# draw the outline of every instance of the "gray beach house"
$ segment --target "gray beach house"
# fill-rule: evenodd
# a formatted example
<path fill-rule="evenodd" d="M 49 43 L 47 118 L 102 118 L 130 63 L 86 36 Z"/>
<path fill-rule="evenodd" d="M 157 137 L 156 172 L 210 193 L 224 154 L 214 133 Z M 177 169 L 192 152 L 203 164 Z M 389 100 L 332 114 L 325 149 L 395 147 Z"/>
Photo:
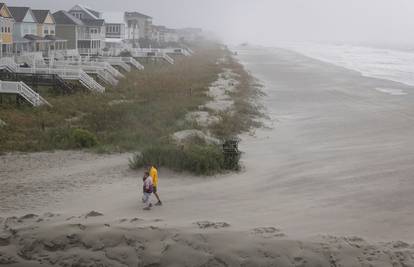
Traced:
<path fill-rule="evenodd" d="M 102 50 L 105 45 L 105 22 L 100 12 L 78 4 L 76 5 L 68 11 L 73 16 L 81 21 L 86 29 L 86 31 L 81 32 L 78 37 L 77 46 L 80 54 L 101 54 Z"/>

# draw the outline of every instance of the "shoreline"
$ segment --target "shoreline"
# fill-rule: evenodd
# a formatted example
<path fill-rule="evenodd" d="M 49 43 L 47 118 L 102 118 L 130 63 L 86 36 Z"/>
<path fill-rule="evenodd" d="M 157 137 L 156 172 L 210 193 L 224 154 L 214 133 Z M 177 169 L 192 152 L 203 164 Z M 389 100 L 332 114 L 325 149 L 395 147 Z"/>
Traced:
<path fill-rule="evenodd" d="M 378 64 L 377 68 L 383 68 L 383 65 L 394 65 L 401 64 L 401 62 L 387 62 L 387 60 L 392 60 L 392 58 L 378 59 L 378 61 L 371 62 L 371 68 L 375 70 L 370 71 L 368 67 L 363 65 L 362 62 L 358 67 L 358 64 L 354 62 L 345 62 L 346 56 L 342 55 L 342 61 L 332 59 L 332 54 L 328 55 L 323 55 L 314 51 L 307 51 L 306 47 L 296 46 L 295 45 L 291 46 L 287 45 L 288 46 L 274 47 L 267 47 L 266 49 L 272 50 L 273 49 L 284 49 L 294 53 L 297 53 L 305 57 L 328 64 L 343 68 L 347 70 L 357 72 L 365 77 L 386 81 L 390 81 L 396 84 L 398 84 L 407 89 L 414 89 L 414 81 L 406 80 L 400 77 L 393 77 L 397 74 L 391 75 L 387 69 L 381 71 L 385 72 L 387 73 L 382 73 L 373 67 Z M 393 48 L 378 48 L 366 46 L 349 46 L 349 49 L 356 49 L 357 51 L 353 51 L 358 55 L 358 48 L 367 51 L 374 50 L 378 53 L 405 53 L 407 57 L 414 57 L 412 51 L 392 49 Z M 393 70 L 397 71 L 400 69 L 406 69 L 407 65 L 398 65 L 398 67 Z M 321 47 L 332 48 L 336 47 L 336 45 L 328 45 L 320 45 Z M 349 54 L 353 54 L 353 52 L 348 51 Z M 397 76 L 402 75 L 400 72 Z M 365 60 L 369 60 L 366 57 Z M 375 73 L 376 70 L 379 73 Z M 338 54 L 332 53 L 336 55 Z"/>

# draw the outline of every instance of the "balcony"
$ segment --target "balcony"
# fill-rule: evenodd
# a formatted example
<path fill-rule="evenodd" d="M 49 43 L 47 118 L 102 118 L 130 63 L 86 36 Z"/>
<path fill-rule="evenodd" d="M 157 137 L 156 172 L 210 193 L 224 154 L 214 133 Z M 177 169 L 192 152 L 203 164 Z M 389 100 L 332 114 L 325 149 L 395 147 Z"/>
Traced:
<path fill-rule="evenodd" d="M 79 54 L 84 55 L 90 56 L 91 55 L 98 55 L 102 54 L 102 49 L 100 48 L 78 48 L 78 50 Z"/>
<path fill-rule="evenodd" d="M 115 33 L 108 33 L 107 31 L 106 36 L 106 38 L 121 38 L 126 37 L 120 33 L 121 32 Z"/>
<path fill-rule="evenodd" d="M 103 40 L 105 39 L 105 35 L 101 33 L 80 33 L 82 34 L 78 34 L 78 40 Z"/>

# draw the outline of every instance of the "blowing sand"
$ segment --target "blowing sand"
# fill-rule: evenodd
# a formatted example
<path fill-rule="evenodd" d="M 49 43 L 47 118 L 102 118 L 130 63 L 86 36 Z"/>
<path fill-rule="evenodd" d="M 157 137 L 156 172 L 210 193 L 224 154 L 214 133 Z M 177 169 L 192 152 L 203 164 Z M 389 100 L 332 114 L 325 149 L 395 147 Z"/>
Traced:
<path fill-rule="evenodd" d="M 264 49 L 239 51 L 240 58 L 251 72 L 264 83 L 267 95 L 263 102 L 272 121 L 271 129 L 258 130 L 256 136 L 242 136 L 242 143 L 244 171 L 211 178 L 196 177 L 160 170 L 160 195 L 165 205 L 144 213 L 140 199 L 140 173 L 128 170 L 128 154 L 98 155 L 76 152 L 64 152 L 23 154 L 8 154 L 0 157 L 0 225 L 0 263 L 12 266 L 303 266 L 414 266 L 414 185 L 412 181 L 414 170 L 414 112 L 412 88 L 393 82 L 363 77 L 358 73 L 320 62 L 283 50 L 270 53 Z M 388 95 L 375 88 L 395 88 L 405 91 L 407 95 Z"/>

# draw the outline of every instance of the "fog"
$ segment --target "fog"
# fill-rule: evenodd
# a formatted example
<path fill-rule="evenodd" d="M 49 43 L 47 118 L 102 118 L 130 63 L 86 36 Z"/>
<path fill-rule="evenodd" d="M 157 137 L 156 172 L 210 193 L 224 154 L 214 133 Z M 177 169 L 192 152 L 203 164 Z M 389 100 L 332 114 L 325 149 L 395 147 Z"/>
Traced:
<path fill-rule="evenodd" d="M 171 27 L 200 27 L 214 32 L 228 43 L 235 43 L 247 41 L 259 44 L 270 45 L 283 41 L 306 41 L 352 43 L 387 44 L 409 44 L 414 43 L 414 37 L 411 33 L 414 28 L 414 19 L 412 15 L 414 8 L 414 1 L 410 0 L 208 0 L 149 0 L 145 1 L 133 0 L 67 0 L 63 1 L 49 0 L 17 0 L 6 2 L 10 5 L 24 5 L 36 8 L 48 8 L 53 10 L 67 9 L 79 2 L 98 10 L 134 10 L 153 16 L 155 24 L 161 24 Z"/>

